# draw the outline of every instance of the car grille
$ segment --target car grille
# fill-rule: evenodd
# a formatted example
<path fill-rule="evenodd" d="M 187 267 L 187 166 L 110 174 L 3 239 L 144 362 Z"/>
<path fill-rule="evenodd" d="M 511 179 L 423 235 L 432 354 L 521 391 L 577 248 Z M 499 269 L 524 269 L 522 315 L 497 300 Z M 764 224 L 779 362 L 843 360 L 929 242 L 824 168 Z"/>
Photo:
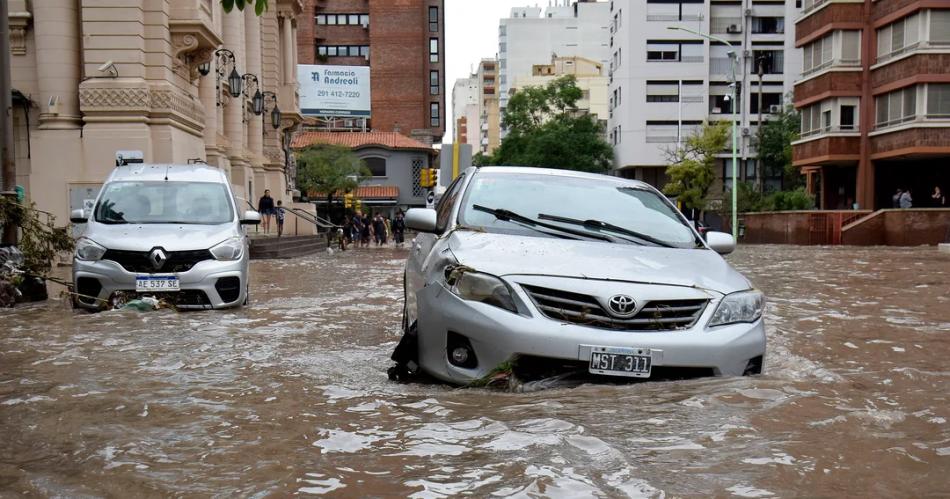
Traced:
<path fill-rule="evenodd" d="M 167 259 L 161 267 L 156 270 L 149 258 L 151 251 L 129 251 L 108 249 L 102 259 L 114 261 L 130 272 L 155 273 L 186 272 L 199 262 L 213 259 L 210 250 L 198 250 L 166 252 Z"/>
<path fill-rule="evenodd" d="M 534 286 L 522 285 L 543 315 L 555 320 L 604 329 L 632 331 L 666 331 L 690 328 L 700 316 L 708 301 L 704 299 L 670 300 L 649 301 L 631 318 L 621 319 L 611 316 L 593 296 Z"/>

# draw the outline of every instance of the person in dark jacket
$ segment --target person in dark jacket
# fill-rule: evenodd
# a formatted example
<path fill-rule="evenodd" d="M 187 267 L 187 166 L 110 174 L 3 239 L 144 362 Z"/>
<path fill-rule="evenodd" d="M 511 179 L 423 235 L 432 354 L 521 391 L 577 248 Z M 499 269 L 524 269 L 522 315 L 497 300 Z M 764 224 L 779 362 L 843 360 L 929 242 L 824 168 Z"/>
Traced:
<path fill-rule="evenodd" d="M 275 207 L 273 198 L 271 197 L 269 189 L 266 189 L 263 196 L 259 199 L 258 206 L 258 211 L 262 218 L 262 227 L 265 234 L 268 234 L 270 229 L 271 217 L 273 216 Z"/>
<path fill-rule="evenodd" d="M 395 243 L 400 246 L 404 243 L 404 236 L 406 227 L 403 212 L 396 213 L 396 217 L 392 224 L 393 235 Z"/>

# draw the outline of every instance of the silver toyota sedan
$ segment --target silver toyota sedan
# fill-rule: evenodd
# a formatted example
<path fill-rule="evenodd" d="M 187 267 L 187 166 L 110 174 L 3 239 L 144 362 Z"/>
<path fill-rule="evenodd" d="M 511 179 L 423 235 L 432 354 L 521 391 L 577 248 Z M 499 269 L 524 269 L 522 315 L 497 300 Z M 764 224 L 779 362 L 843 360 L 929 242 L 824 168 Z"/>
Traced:
<path fill-rule="evenodd" d="M 483 378 L 500 366 L 530 367 L 544 373 L 581 372 L 584 376 L 654 378 L 757 374 L 762 371 L 766 342 L 763 319 L 764 295 L 722 258 L 736 247 L 731 235 L 712 231 L 702 237 L 666 197 L 644 182 L 570 171 L 515 167 L 485 167 L 467 169 L 447 189 L 435 209 L 411 209 L 406 215 L 407 226 L 420 232 L 412 244 L 405 272 L 404 336 L 392 355 L 397 364 L 388 372 L 393 379 L 403 380 L 420 370 L 445 382 L 464 385 Z"/>

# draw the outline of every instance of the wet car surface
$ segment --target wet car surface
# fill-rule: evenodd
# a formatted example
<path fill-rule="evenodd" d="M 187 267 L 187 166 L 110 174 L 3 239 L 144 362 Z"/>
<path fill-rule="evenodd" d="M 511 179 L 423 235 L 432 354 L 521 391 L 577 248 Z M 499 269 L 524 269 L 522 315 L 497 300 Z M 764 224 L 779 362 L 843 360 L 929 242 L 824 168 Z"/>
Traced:
<path fill-rule="evenodd" d="M 286 261 L 252 262 L 251 307 L 225 311 L 76 314 L 59 301 L 0 312 L 0 495 L 277 495 L 321 493 L 354 496 L 520 495 L 571 496 L 939 496 L 950 490 L 950 256 L 928 248 L 825 248 L 742 246 L 727 259 L 768 295 L 767 330 L 769 345 L 764 376 L 558 388 L 534 393 L 512 393 L 429 384 L 396 384 L 388 381 L 389 354 L 399 337 L 404 250 L 375 249 Z"/>

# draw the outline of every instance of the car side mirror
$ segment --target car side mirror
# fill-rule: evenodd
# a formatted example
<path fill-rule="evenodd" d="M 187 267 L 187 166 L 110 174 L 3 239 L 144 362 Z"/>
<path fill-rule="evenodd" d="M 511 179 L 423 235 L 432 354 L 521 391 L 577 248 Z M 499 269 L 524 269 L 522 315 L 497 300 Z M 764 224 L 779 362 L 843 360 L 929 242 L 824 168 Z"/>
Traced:
<path fill-rule="evenodd" d="M 259 212 L 251 210 L 246 210 L 243 214 L 242 218 L 240 222 L 243 225 L 257 225 L 261 222 L 261 217 Z"/>
<path fill-rule="evenodd" d="M 412 208 L 407 211 L 405 215 L 405 222 L 407 227 L 420 232 L 435 233 L 437 225 L 437 214 L 434 209 L 424 208 Z"/>
<path fill-rule="evenodd" d="M 710 249 L 714 250 L 721 255 L 726 255 L 732 253 L 736 248 L 736 242 L 732 235 L 722 232 L 710 231 L 706 233 L 706 242 Z"/>
<path fill-rule="evenodd" d="M 76 224 L 84 224 L 88 222 L 88 219 L 83 209 L 76 209 L 71 211 L 70 218 L 70 222 Z"/>

